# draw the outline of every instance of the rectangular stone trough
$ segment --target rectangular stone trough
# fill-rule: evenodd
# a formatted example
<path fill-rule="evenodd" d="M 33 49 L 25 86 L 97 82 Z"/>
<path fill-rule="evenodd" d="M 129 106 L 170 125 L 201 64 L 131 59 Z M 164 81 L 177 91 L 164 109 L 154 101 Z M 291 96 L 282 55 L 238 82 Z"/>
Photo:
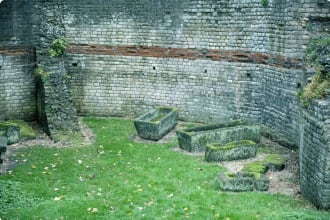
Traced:
<path fill-rule="evenodd" d="M 152 140 L 156 141 L 160 139 L 164 136 L 176 126 L 178 119 L 178 113 L 177 109 L 168 107 L 159 107 L 135 119 L 134 124 L 137 131 L 138 136 L 144 139 Z"/>
<path fill-rule="evenodd" d="M 208 144 L 205 151 L 205 160 L 209 162 L 215 161 L 216 162 L 225 161 L 229 161 L 243 159 L 251 158 L 256 156 L 257 150 L 256 143 L 252 141 L 248 140 L 241 140 L 243 141 L 234 142 L 230 142 L 226 144 Z"/>
<path fill-rule="evenodd" d="M 181 149 L 191 152 L 201 152 L 205 151 L 207 144 L 214 143 L 221 144 L 225 144 L 229 142 L 245 140 L 251 140 L 259 144 L 260 138 L 260 126 L 258 125 L 240 121 L 240 120 L 239 120 L 218 124 L 198 127 L 190 129 L 181 130 L 176 132 L 178 139 L 179 145 Z"/>

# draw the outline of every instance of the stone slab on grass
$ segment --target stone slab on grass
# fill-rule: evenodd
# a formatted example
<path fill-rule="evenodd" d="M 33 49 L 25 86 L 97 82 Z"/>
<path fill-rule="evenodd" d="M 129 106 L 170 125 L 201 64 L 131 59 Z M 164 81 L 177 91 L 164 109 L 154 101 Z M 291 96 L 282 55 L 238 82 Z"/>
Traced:
<path fill-rule="evenodd" d="M 216 161 L 216 162 L 223 161 L 227 161 L 243 159 L 251 158 L 256 156 L 257 150 L 256 144 L 254 141 L 246 140 L 241 140 L 243 141 L 230 142 L 226 144 L 208 144 L 205 151 L 205 160 L 209 162 Z"/>
<path fill-rule="evenodd" d="M 224 191 L 242 192 L 247 191 L 267 191 L 269 187 L 269 180 L 265 175 L 261 174 L 253 173 L 240 172 L 236 174 L 232 173 L 220 173 L 217 178 L 217 182 L 220 189 Z"/>
<path fill-rule="evenodd" d="M 138 136 L 144 139 L 152 140 L 156 141 L 160 139 L 164 136 L 176 126 L 178 119 L 178 113 L 177 109 L 168 107 L 159 107 L 135 119 L 134 124 L 137 131 Z"/>
<path fill-rule="evenodd" d="M 286 162 L 286 158 L 284 156 L 277 154 L 269 154 L 264 160 L 260 161 L 256 161 L 246 164 L 242 169 L 243 172 L 262 173 L 264 174 L 265 173 L 269 170 L 274 171 L 280 171 L 284 169 L 285 167 Z"/>

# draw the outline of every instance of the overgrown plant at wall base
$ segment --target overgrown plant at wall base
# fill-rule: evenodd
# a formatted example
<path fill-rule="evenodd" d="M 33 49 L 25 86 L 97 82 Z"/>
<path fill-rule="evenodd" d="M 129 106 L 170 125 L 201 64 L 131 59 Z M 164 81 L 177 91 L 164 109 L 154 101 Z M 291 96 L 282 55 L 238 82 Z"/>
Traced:
<path fill-rule="evenodd" d="M 63 38 L 60 38 L 56 39 L 52 42 L 51 47 L 49 51 L 50 56 L 53 57 L 58 57 L 64 54 L 65 50 L 66 50 L 67 46 L 66 40 Z"/>

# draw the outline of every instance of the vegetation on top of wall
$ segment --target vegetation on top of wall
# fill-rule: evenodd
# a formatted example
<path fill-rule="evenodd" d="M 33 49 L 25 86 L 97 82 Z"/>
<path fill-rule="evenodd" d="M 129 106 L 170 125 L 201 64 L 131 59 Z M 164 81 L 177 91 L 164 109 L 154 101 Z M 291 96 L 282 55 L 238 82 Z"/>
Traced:
<path fill-rule="evenodd" d="M 330 36 L 325 36 L 312 40 L 312 41 L 307 48 L 306 53 L 306 58 L 308 63 L 309 63 L 316 69 L 317 73 L 313 75 L 310 81 L 303 90 L 299 93 L 299 97 L 302 102 L 304 106 L 307 106 L 309 102 L 313 99 L 322 99 L 330 95 Z"/>
<path fill-rule="evenodd" d="M 261 5 L 266 8 L 267 7 L 269 6 L 269 0 L 261 0 Z"/>
<path fill-rule="evenodd" d="M 63 55 L 67 47 L 67 43 L 65 39 L 63 38 L 59 38 L 54 40 L 53 41 L 51 45 L 51 49 L 50 47 L 49 53 L 51 57 L 57 57 Z"/>

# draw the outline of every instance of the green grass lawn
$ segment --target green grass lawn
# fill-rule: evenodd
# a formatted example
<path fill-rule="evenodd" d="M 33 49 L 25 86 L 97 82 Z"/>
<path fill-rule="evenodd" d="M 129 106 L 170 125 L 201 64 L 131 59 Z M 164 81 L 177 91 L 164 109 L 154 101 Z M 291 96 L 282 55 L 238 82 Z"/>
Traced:
<path fill-rule="evenodd" d="M 96 143 L 91 146 L 85 146 L 79 145 L 66 148 L 50 148 L 39 146 L 23 149 L 17 155 L 20 165 L 9 174 L 0 176 L 0 219 L 153 219 L 221 219 L 225 220 L 244 219 L 289 219 L 330 219 L 330 213 L 315 210 L 308 202 L 281 195 L 273 195 L 258 192 L 236 193 L 221 192 L 216 186 L 214 180 L 217 174 L 225 170 L 215 164 L 205 162 L 203 158 L 190 156 L 170 150 L 177 145 L 176 139 L 167 144 L 148 144 L 136 143 L 130 138 L 135 132 L 133 121 L 113 118 L 86 118 L 85 123 L 92 129 L 96 136 Z"/>

